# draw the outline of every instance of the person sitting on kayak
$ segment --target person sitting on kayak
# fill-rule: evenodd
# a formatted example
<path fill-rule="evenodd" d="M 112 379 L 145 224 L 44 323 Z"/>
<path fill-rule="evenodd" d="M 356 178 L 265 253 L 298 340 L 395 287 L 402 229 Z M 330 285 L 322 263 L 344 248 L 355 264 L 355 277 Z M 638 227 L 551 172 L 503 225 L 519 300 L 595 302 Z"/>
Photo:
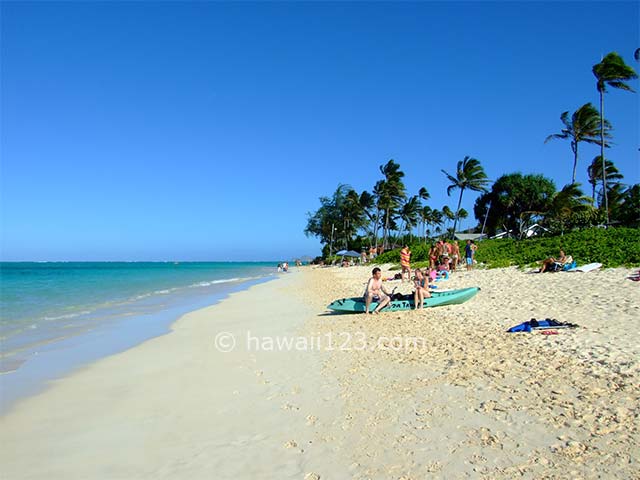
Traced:
<path fill-rule="evenodd" d="M 365 313 L 369 314 L 369 308 L 371 303 L 374 302 L 379 303 L 373 312 L 376 314 L 390 302 L 390 295 L 383 285 L 382 280 L 382 271 L 377 267 L 372 270 L 372 276 L 368 282 L 364 293 L 365 309 Z"/>
<path fill-rule="evenodd" d="M 415 309 L 422 309 L 423 305 L 424 299 L 431 297 L 427 282 L 427 278 L 424 277 L 420 268 L 415 270 L 414 284 L 415 288 L 414 297 L 414 301 Z"/>

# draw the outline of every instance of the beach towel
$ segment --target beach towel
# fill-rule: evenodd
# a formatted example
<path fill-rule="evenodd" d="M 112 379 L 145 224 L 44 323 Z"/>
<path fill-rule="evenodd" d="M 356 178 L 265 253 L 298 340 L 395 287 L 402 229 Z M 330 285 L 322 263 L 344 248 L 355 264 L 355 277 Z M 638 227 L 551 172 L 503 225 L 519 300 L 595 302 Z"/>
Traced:
<path fill-rule="evenodd" d="M 578 267 L 574 267 L 566 271 L 569 272 L 582 272 L 584 273 L 592 271 L 600 268 L 603 265 L 600 263 L 592 263 Z"/>
<path fill-rule="evenodd" d="M 557 320 L 548 318 L 543 320 L 537 320 L 533 317 L 530 321 L 524 322 L 511 328 L 507 330 L 508 333 L 525 332 L 530 332 L 534 330 L 556 329 L 561 328 L 576 328 L 579 326 L 573 323 L 563 322 L 558 322 Z"/>

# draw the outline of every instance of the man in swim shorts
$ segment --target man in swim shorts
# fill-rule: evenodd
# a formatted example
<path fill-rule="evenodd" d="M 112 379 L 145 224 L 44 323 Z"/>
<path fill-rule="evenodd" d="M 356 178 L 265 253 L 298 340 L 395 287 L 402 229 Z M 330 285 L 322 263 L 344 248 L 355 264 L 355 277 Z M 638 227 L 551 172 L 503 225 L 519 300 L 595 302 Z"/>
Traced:
<path fill-rule="evenodd" d="M 372 276 L 368 282 L 364 293 L 365 309 L 365 313 L 369 314 L 369 308 L 371 303 L 374 302 L 379 303 L 373 312 L 376 314 L 390 302 L 390 295 L 383 286 L 382 279 L 382 274 L 380 268 L 377 267 L 372 270 Z"/>
<path fill-rule="evenodd" d="M 472 240 L 467 240 L 467 242 L 465 248 L 466 265 L 467 271 L 468 271 L 472 270 L 473 266 L 473 258 L 477 247 Z"/>

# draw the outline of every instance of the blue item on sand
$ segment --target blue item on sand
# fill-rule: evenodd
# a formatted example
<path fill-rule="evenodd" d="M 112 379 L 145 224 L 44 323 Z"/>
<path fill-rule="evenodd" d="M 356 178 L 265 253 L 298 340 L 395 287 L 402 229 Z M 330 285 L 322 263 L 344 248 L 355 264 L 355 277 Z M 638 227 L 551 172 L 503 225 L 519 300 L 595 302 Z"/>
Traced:
<path fill-rule="evenodd" d="M 543 330 L 547 329 L 568 328 L 574 328 L 578 327 L 578 325 L 566 322 L 558 322 L 557 320 L 548 318 L 544 320 L 537 321 L 534 317 L 530 321 L 524 322 L 511 328 L 506 332 L 510 333 L 521 332 L 530 332 L 533 330 Z"/>

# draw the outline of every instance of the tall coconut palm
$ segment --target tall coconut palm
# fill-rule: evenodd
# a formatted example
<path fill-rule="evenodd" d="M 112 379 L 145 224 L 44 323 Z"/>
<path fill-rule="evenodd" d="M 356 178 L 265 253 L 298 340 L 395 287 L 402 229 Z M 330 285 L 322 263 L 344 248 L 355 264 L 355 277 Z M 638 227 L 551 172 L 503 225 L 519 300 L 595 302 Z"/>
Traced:
<path fill-rule="evenodd" d="M 365 226 L 365 213 L 360 203 L 360 195 L 355 190 L 351 189 L 347 193 L 340 207 L 343 224 L 344 246 L 345 250 L 349 248 L 349 242 L 356 233 L 358 229 Z"/>
<path fill-rule="evenodd" d="M 433 219 L 433 209 L 428 206 L 423 206 L 420 212 L 420 219 L 422 224 L 421 233 L 424 234 L 424 240 L 426 244 L 428 227 L 431 223 Z"/>
<path fill-rule="evenodd" d="M 431 213 L 431 222 L 435 227 L 434 231 L 437 232 L 441 231 L 441 227 L 443 224 L 443 218 L 444 216 L 442 211 L 437 209 L 433 209 Z"/>
<path fill-rule="evenodd" d="M 425 187 L 422 187 L 419 189 L 418 196 L 421 200 L 426 200 L 430 199 L 430 195 L 428 191 Z"/>
<path fill-rule="evenodd" d="M 599 144 L 600 115 L 594 106 L 590 103 L 586 103 L 573 113 L 571 119 L 569 119 L 569 112 L 566 111 L 561 114 L 560 119 L 565 126 L 560 133 L 550 135 L 545 139 L 545 143 L 553 139 L 571 139 L 571 149 L 574 155 L 572 178 L 571 183 L 575 183 L 576 174 L 578 159 L 578 146 L 580 142 L 595 144 Z M 605 128 L 604 137 L 610 138 L 609 131 L 611 127 L 608 121 L 604 119 L 604 124 Z M 606 143 L 604 147 L 610 147 Z"/>
<path fill-rule="evenodd" d="M 417 226 L 420 216 L 421 205 L 418 196 L 411 196 L 402 206 L 400 210 L 400 217 L 404 225 L 404 229 L 400 229 L 407 231 L 409 234 L 410 242 L 412 237 L 411 231 L 413 227 Z"/>
<path fill-rule="evenodd" d="M 588 176 L 588 180 L 592 187 L 592 200 L 595 205 L 595 196 L 597 184 L 601 181 L 603 175 L 602 170 L 602 161 L 600 156 L 596 156 L 592 161 L 587 170 Z M 619 173 L 619 171 L 612 161 L 608 160 L 605 160 L 605 174 L 608 184 L 622 179 L 623 175 Z"/>
<path fill-rule="evenodd" d="M 375 231 L 376 213 L 375 200 L 373 195 L 367 191 L 363 191 L 360 195 L 359 202 L 365 216 L 363 228 L 365 229 L 371 245 L 375 243 Z"/>
<path fill-rule="evenodd" d="M 609 223 L 609 216 L 608 201 L 606 183 L 606 170 L 604 150 L 605 146 L 604 105 L 604 95 L 607 85 L 621 90 L 634 91 L 625 81 L 637 78 L 637 74 L 630 66 L 626 65 L 622 57 L 615 52 L 611 52 L 604 57 L 601 62 L 593 66 L 592 71 L 597 80 L 597 87 L 600 97 L 600 137 L 602 168 L 603 191 L 607 223 Z"/>
<path fill-rule="evenodd" d="M 394 160 L 390 160 L 384 165 L 380 166 L 380 171 L 385 178 L 377 183 L 375 191 L 378 197 L 378 204 L 384 215 L 383 240 L 383 245 L 386 250 L 389 231 L 393 218 L 406 196 L 405 184 L 401 181 L 405 174 L 400 169 L 400 165 L 394 162 Z"/>
<path fill-rule="evenodd" d="M 444 170 L 442 171 L 451 183 L 447 189 L 447 193 L 450 197 L 452 191 L 457 188 L 460 190 L 460 194 L 456 211 L 453 229 L 454 235 L 456 227 L 463 195 L 464 191 L 467 189 L 474 191 L 487 191 L 486 186 L 489 181 L 483 168 L 477 159 L 465 156 L 463 160 L 457 162 L 457 170 L 455 178 Z"/>
<path fill-rule="evenodd" d="M 463 208 L 461 208 L 458 213 L 458 216 L 460 220 L 464 220 L 464 219 L 468 218 L 468 211 Z M 461 224 L 459 225 L 462 225 L 462 221 Z M 455 235 L 455 232 L 454 233 Z"/>
<path fill-rule="evenodd" d="M 455 219 L 455 214 L 450 208 L 448 205 L 444 205 L 441 210 L 444 225 L 446 231 L 449 224 L 449 223 Z"/>

